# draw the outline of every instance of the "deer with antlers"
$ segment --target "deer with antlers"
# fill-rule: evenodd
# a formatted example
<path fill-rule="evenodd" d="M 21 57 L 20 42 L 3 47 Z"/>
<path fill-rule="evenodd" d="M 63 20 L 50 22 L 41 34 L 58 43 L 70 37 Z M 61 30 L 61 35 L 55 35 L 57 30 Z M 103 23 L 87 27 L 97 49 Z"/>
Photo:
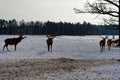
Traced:
<path fill-rule="evenodd" d="M 53 39 L 57 36 L 49 36 L 47 35 L 48 40 L 47 38 L 46 42 L 48 47 L 48 50 L 49 52 L 51 47 L 51 51 L 52 53 L 52 49 Z"/>
<path fill-rule="evenodd" d="M 105 37 L 100 37 L 103 39 L 99 42 L 100 48 L 100 52 L 103 52 L 105 49 L 105 47 L 107 36 L 104 38 Z"/>
<path fill-rule="evenodd" d="M 5 44 L 3 47 L 3 52 L 5 47 L 6 47 L 7 51 L 9 51 L 8 46 L 9 45 L 14 45 L 15 46 L 15 50 L 16 52 L 16 47 L 19 42 L 21 42 L 22 39 L 26 38 L 26 35 L 24 38 L 21 34 L 18 38 L 8 38 L 4 40 Z"/>

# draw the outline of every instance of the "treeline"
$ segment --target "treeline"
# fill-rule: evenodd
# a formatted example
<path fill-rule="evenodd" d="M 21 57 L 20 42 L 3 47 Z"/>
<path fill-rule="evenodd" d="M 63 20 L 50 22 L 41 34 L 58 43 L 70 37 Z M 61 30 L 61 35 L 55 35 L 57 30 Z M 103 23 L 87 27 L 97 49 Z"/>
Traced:
<path fill-rule="evenodd" d="M 8 20 L 0 19 L 0 35 L 14 35 L 19 34 L 20 29 L 21 30 L 23 34 L 30 35 L 43 35 L 50 34 L 65 35 L 98 35 L 103 34 L 107 35 L 108 33 L 108 35 L 113 34 L 111 35 L 116 34 L 118 34 L 117 25 L 95 25 L 85 22 L 85 20 L 82 24 L 80 23 L 75 23 L 59 22 L 55 23 L 57 22 L 46 21 L 48 22 L 34 21 L 26 22 L 23 20 L 19 21 L 19 22 L 14 19 L 10 20 Z"/>

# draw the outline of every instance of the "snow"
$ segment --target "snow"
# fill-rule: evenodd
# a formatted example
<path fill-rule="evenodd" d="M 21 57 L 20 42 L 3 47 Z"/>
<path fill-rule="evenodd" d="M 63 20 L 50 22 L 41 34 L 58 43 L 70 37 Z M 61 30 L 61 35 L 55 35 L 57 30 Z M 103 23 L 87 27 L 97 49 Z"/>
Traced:
<path fill-rule="evenodd" d="M 36 59 L 43 58 L 58 58 L 63 57 L 67 58 L 80 59 L 116 59 L 120 58 L 120 49 L 118 48 L 113 48 L 109 51 L 106 46 L 106 50 L 104 52 L 100 52 L 99 43 L 99 41 L 102 39 L 98 36 L 57 36 L 54 40 L 53 46 L 53 50 L 52 52 L 48 52 L 47 49 L 46 41 L 47 37 L 43 35 L 44 36 L 28 36 L 17 45 L 17 51 L 14 51 L 14 46 L 9 46 L 7 47 L 11 50 L 9 51 L 8 52 L 5 48 L 5 51 L 2 51 L 2 50 L 4 43 L 4 39 L 8 38 L 17 37 L 17 35 L 15 36 L 9 36 L 5 35 L 7 36 L 1 36 L 0 41 L 1 42 L 0 47 L 1 51 L 0 52 L 0 59 L 31 59 L 38 58 Z"/>
<path fill-rule="evenodd" d="M 46 74 L 43 76 L 49 77 L 49 80 L 79 80 L 77 79 L 82 80 L 120 80 L 120 73 L 119 75 L 120 71 L 120 65 L 117 64 L 117 65 L 112 66 L 108 65 L 110 66 L 96 67 L 92 68 L 87 70 L 79 69 L 72 70 L 71 72 L 65 72 L 65 71 L 50 73 L 51 74 Z"/>
<path fill-rule="evenodd" d="M 106 47 L 104 52 L 100 52 L 99 43 L 99 41 L 102 39 L 98 36 L 58 36 L 54 39 L 53 48 L 53 52 L 48 52 L 47 49 L 46 41 L 47 37 L 43 35 L 33 36 L 30 35 L 19 43 L 17 46 L 17 51 L 14 51 L 14 46 L 8 46 L 10 50 L 11 51 L 7 51 L 5 48 L 5 51 L 2 51 L 2 50 L 4 43 L 4 39 L 8 38 L 17 37 L 17 35 L 10 36 L 6 35 L 1 35 L 0 38 L 0 50 L 1 48 L 0 55 L 0 60 L 15 59 L 33 59 L 50 58 L 58 58 L 65 57 L 63 58 L 81 59 L 116 59 L 120 59 L 120 48 L 116 48 L 112 47 L 111 50 L 108 50 L 107 47 Z M 75 69 L 69 72 L 65 71 L 61 71 L 48 74 L 43 74 L 48 78 L 47 80 L 84 80 L 120 80 L 120 75 L 119 77 L 120 71 L 120 64 L 116 64 L 114 65 L 96 66 L 91 68 L 87 70 L 81 69 Z"/>

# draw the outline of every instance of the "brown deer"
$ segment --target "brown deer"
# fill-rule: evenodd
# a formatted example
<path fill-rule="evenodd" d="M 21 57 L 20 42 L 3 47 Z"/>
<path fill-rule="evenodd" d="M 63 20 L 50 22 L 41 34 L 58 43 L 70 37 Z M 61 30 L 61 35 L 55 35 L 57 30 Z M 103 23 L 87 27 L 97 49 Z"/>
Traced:
<path fill-rule="evenodd" d="M 115 47 L 120 41 L 120 39 L 117 39 L 112 41 L 112 46 Z"/>
<path fill-rule="evenodd" d="M 108 50 L 112 49 L 111 48 L 112 43 L 113 43 L 112 39 L 108 39 L 107 42 Z"/>
<path fill-rule="evenodd" d="M 52 53 L 52 49 L 53 39 L 57 36 L 49 36 L 47 35 L 48 40 L 47 38 L 46 42 L 48 47 L 48 51 L 50 51 L 50 47 L 51 47 L 51 51 Z"/>
<path fill-rule="evenodd" d="M 103 52 L 105 50 L 105 46 L 107 37 L 104 38 L 105 37 L 100 37 L 103 38 L 100 42 L 99 41 L 100 48 L 100 52 Z"/>
<path fill-rule="evenodd" d="M 23 37 L 21 34 L 18 38 L 8 38 L 4 40 L 5 44 L 3 47 L 3 52 L 5 47 L 6 47 L 7 51 L 9 51 L 8 46 L 9 45 L 14 45 L 15 46 L 15 50 L 16 52 L 16 47 L 19 42 L 21 42 L 22 38 L 23 39 L 27 37 Z"/>

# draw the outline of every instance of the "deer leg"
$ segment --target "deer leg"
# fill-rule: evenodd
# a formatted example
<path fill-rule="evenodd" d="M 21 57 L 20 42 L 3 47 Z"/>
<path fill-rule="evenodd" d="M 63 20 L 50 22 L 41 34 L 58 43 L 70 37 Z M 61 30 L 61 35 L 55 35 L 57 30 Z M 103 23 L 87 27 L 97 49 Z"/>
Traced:
<path fill-rule="evenodd" d="M 112 43 L 112 47 L 115 47 L 115 43 L 113 41 Z"/>
<path fill-rule="evenodd" d="M 8 46 L 7 44 L 6 47 L 7 51 L 9 51 Z"/>
<path fill-rule="evenodd" d="M 49 44 L 48 46 L 48 52 L 49 50 Z"/>
<path fill-rule="evenodd" d="M 110 46 L 108 46 L 108 50 L 110 50 Z"/>
<path fill-rule="evenodd" d="M 52 51 L 52 44 L 51 46 L 51 53 Z"/>
<path fill-rule="evenodd" d="M 105 46 L 103 46 L 103 51 L 105 51 Z"/>
<path fill-rule="evenodd" d="M 100 47 L 100 53 L 101 51 L 101 45 Z"/>
<path fill-rule="evenodd" d="M 103 51 L 105 51 L 105 46 L 103 46 Z"/>
<path fill-rule="evenodd" d="M 101 52 L 103 52 L 103 47 L 101 47 Z"/>
<path fill-rule="evenodd" d="M 104 49 L 102 45 L 101 47 L 101 52 L 103 52 L 103 48 Z"/>
<path fill-rule="evenodd" d="M 109 47 L 109 51 L 111 48 L 111 44 Z"/>
<path fill-rule="evenodd" d="M 3 47 L 3 52 L 5 47 L 6 47 L 7 51 L 9 51 L 8 46 L 6 43 Z"/>
<path fill-rule="evenodd" d="M 3 52 L 4 50 L 4 49 L 6 46 L 5 44 L 3 47 Z"/>
<path fill-rule="evenodd" d="M 16 44 L 15 46 L 15 52 L 16 50 Z"/>

